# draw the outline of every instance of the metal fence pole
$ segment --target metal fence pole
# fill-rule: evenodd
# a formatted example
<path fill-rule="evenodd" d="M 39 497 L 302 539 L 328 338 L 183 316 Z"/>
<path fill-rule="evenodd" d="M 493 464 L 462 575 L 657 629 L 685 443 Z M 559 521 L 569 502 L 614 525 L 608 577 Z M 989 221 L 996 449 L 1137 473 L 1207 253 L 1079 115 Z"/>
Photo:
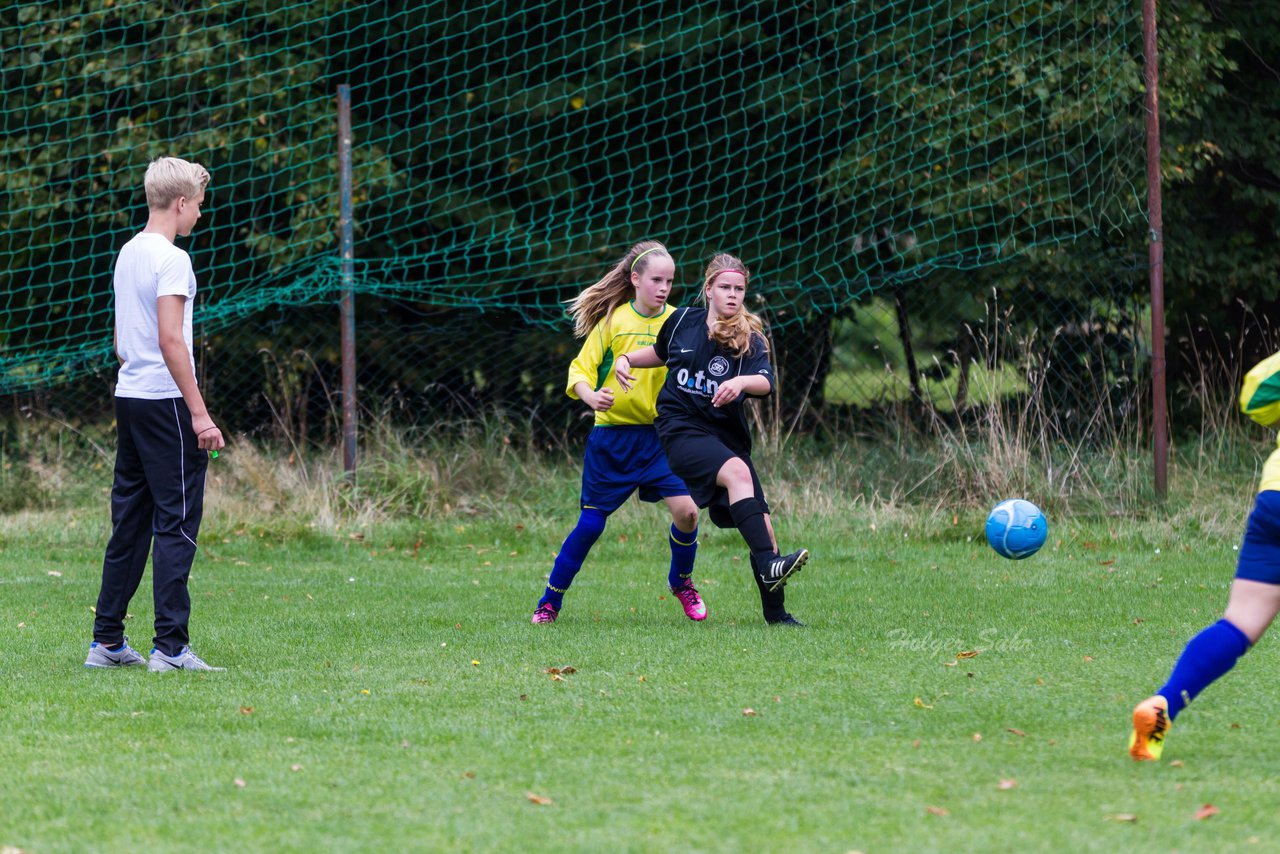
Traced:
<path fill-rule="evenodd" d="M 1166 391 L 1166 372 L 1163 273 L 1163 237 L 1158 80 L 1158 61 L 1156 31 L 1156 0 L 1143 0 L 1143 24 L 1146 142 L 1146 171 L 1149 217 L 1149 272 L 1151 299 L 1152 394 L 1152 424 L 1154 444 L 1154 486 L 1157 497 L 1162 502 L 1167 496 L 1168 422 Z"/>
<path fill-rule="evenodd" d="M 346 474 L 355 475 L 357 444 L 357 412 L 355 366 L 355 328 L 353 286 L 353 227 L 350 98 L 350 85 L 341 83 L 338 87 L 339 162 L 340 174 L 340 240 L 342 285 L 339 303 L 341 334 L 342 416 L 343 467 Z"/>

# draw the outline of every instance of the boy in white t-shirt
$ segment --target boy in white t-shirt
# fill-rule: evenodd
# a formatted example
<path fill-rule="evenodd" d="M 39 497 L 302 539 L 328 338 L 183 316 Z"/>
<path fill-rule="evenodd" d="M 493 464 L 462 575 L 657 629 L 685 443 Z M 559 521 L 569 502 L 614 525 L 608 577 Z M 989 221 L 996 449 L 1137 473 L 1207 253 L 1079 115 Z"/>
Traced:
<path fill-rule="evenodd" d="M 197 286 L 188 254 L 173 244 L 176 236 L 189 236 L 199 218 L 210 176 L 205 167 L 173 157 L 161 157 L 149 164 L 144 183 L 149 212 L 148 225 L 122 248 L 115 263 L 115 351 L 121 363 L 115 394 L 117 453 L 111 499 L 112 533 L 106 549 L 92 641 L 85 666 L 110 667 L 148 664 L 150 671 L 214 670 L 190 650 L 188 632 L 190 601 L 187 586 L 201 520 L 208 452 L 224 448 L 224 436 L 209 415 L 196 383 L 192 342 L 192 310 Z M 124 635 L 124 619 L 151 551 L 155 613 L 155 636 L 149 661 L 129 646 Z"/>

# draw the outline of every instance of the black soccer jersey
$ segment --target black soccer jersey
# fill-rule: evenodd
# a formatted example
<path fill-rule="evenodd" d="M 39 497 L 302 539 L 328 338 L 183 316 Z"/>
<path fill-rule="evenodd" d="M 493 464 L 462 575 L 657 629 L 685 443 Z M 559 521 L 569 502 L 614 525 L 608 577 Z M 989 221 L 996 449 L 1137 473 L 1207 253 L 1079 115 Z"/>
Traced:
<path fill-rule="evenodd" d="M 655 424 L 660 436 L 681 431 L 711 432 L 737 453 L 750 454 L 752 442 L 743 406 L 745 394 L 727 406 L 713 407 L 712 397 L 722 381 L 743 375 L 760 375 L 768 378 L 771 394 L 774 388 L 774 378 L 763 338 L 756 335 L 748 354 L 738 357 L 719 347 L 708 336 L 706 308 L 686 307 L 671 313 L 659 332 L 654 347 L 658 357 L 664 361 L 668 369 L 667 378 L 657 398 L 657 416 Z"/>

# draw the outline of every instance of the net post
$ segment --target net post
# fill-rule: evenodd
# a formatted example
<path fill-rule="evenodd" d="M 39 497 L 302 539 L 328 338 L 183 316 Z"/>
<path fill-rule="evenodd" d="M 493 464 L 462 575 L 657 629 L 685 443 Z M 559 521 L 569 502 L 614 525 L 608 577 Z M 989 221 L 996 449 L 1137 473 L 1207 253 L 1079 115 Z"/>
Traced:
<path fill-rule="evenodd" d="M 1157 499 L 1162 502 L 1167 498 L 1168 424 L 1166 390 L 1166 372 L 1163 273 L 1163 237 L 1158 79 L 1159 72 L 1156 33 L 1156 0 L 1143 0 L 1143 25 L 1146 143 L 1146 176 L 1148 199 L 1149 235 L 1149 272 L 1151 303 L 1152 405 L 1152 426 L 1154 445 L 1154 488 Z"/>
<path fill-rule="evenodd" d="M 341 339 L 342 427 L 342 450 L 344 471 L 353 477 L 355 471 L 357 447 L 357 420 L 355 365 L 355 326 L 353 288 L 353 226 L 350 97 L 350 84 L 339 84 L 337 98 L 339 142 L 339 158 L 341 285 L 339 304 Z"/>

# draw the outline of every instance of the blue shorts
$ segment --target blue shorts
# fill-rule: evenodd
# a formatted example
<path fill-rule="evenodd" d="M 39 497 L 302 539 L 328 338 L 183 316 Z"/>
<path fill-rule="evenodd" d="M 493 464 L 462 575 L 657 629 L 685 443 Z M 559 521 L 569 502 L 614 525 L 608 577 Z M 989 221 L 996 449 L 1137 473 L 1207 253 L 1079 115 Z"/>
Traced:
<path fill-rule="evenodd" d="M 689 495 L 689 490 L 681 479 L 673 474 L 654 428 L 650 425 L 627 425 L 623 426 L 595 426 L 587 438 L 581 495 L 581 508 L 593 507 L 607 513 L 615 512 L 638 488 L 641 501 L 654 502 L 669 497 Z"/>
<path fill-rule="evenodd" d="M 1236 574 L 1236 578 L 1272 584 L 1280 584 L 1280 492 L 1268 490 L 1258 493 L 1253 509 L 1248 518 L 1244 539 L 1239 552 Z"/>

